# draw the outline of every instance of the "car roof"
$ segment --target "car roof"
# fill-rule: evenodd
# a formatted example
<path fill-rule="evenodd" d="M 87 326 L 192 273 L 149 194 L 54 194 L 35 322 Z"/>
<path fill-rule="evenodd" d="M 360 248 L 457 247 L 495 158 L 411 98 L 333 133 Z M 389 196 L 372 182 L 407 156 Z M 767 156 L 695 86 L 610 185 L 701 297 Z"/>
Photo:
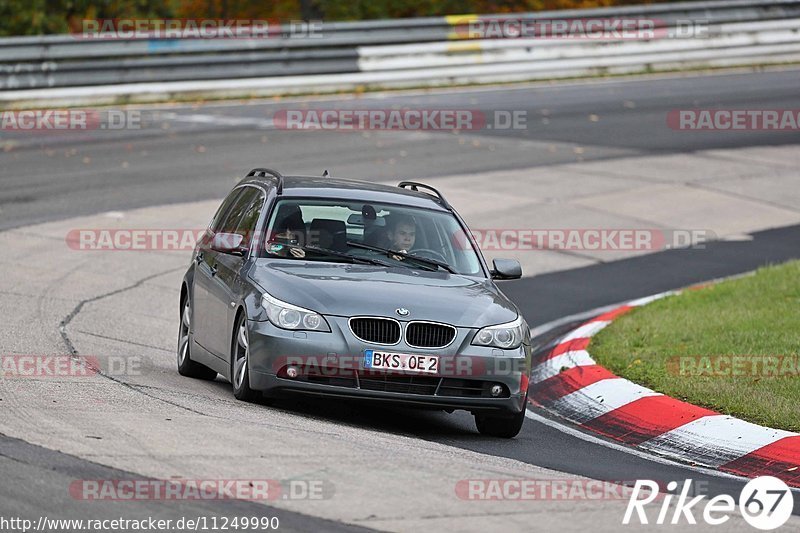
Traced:
<path fill-rule="evenodd" d="M 282 197 L 332 198 L 372 202 L 397 203 L 410 206 L 447 211 L 437 198 L 430 194 L 401 187 L 358 180 L 334 177 L 306 176 L 295 175 L 284 176 Z M 273 187 L 277 181 L 271 177 L 254 177 L 245 178 L 241 183 L 251 183 L 260 185 L 264 187 Z"/>

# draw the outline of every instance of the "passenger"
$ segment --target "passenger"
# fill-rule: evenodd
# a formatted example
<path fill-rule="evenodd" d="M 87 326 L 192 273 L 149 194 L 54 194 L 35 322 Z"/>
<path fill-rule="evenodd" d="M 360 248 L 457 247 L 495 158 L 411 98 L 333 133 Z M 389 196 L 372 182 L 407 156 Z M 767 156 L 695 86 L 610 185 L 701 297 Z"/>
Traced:
<path fill-rule="evenodd" d="M 413 217 L 406 215 L 389 215 L 387 222 L 386 234 L 388 241 L 386 248 L 407 254 L 414 246 L 416 239 L 416 224 Z M 401 255 L 391 255 L 390 258 L 400 261 L 404 259 Z"/>
<path fill-rule="evenodd" d="M 406 253 L 414 247 L 416 236 L 416 225 L 413 217 L 406 215 L 390 216 L 387 225 L 387 236 L 389 240 L 389 244 L 388 248 L 394 250 Z"/>

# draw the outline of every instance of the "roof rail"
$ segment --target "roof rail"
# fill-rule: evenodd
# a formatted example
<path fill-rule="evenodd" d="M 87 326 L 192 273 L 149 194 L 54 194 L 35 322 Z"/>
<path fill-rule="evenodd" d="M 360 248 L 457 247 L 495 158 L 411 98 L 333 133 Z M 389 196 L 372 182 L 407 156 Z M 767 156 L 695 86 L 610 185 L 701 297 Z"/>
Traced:
<path fill-rule="evenodd" d="M 453 209 L 441 193 L 433 187 L 422 183 L 410 181 L 403 181 L 398 184 L 398 187 L 403 188 L 407 188 L 414 191 L 418 191 L 419 188 L 422 188 L 426 190 L 434 193 L 438 202 L 444 207 L 449 210 Z"/>
<path fill-rule="evenodd" d="M 275 178 L 277 182 L 277 193 L 278 195 L 282 194 L 283 185 L 284 183 L 284 176 L 277 171 L 272 169 L 264 168 L 255 168 L 248 173 L 246 177 L 264 177 L 271 176 Z"/>

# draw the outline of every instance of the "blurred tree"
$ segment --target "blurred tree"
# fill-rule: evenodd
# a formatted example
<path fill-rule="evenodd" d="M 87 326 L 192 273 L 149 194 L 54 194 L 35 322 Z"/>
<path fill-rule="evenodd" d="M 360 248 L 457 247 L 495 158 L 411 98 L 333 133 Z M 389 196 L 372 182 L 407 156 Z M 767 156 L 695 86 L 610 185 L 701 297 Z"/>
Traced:
<path fill-rule="evenodd" d="M 82 31 L 82 20 L 128 18 L 161 19 L 167 18 L 198 19 L 203 18 L 226 19 L 333 20 L 358 20 L 367 19 L 436 16 L 471 13 L 508 13 L 559 9 L 582 8 L 643 3 L 652 3 L 647 0 L 385 0 L 115 0 L 0 0 L 0 35 L 31 35 Z"/>
<path fill-rule="evenodd" d="M 225 19 L 273 19 L 288 20 L 301 18 L 301 11 L 300 0 L 274 0 L 267 2 L 252 0 L 184 0 L 175 2 L 174 13 L 175 18 L 195 19 L 200 18 Z"/>
<path fill-rule="evenodd" d="M 139 18 L 164 18 L 172 15 L 173 9 L 170 4 L 159 0 L 1 0 L 0 5 L 0 35 L 30 35 L 58 33 L 78 32 L 82 30 L 82 21 L 86 19 Z"/>

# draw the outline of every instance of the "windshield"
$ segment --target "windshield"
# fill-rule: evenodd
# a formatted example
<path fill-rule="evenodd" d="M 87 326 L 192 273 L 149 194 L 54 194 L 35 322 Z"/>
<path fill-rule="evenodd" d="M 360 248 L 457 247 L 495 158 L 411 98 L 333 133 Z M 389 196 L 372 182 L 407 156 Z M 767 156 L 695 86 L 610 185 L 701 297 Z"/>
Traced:
<path fill-rule="evenodd" d="M 370 262 L 377 265 L 387 265 L 429 270 L 442 270 L 464 275 L 483 275 L 478 255 L 453 213 L 389 204 L 312 199 L 285 199 L 279 200 L 272 212 L 266 233 L 265 254 L 291 259 L 329 261 Z"/>

